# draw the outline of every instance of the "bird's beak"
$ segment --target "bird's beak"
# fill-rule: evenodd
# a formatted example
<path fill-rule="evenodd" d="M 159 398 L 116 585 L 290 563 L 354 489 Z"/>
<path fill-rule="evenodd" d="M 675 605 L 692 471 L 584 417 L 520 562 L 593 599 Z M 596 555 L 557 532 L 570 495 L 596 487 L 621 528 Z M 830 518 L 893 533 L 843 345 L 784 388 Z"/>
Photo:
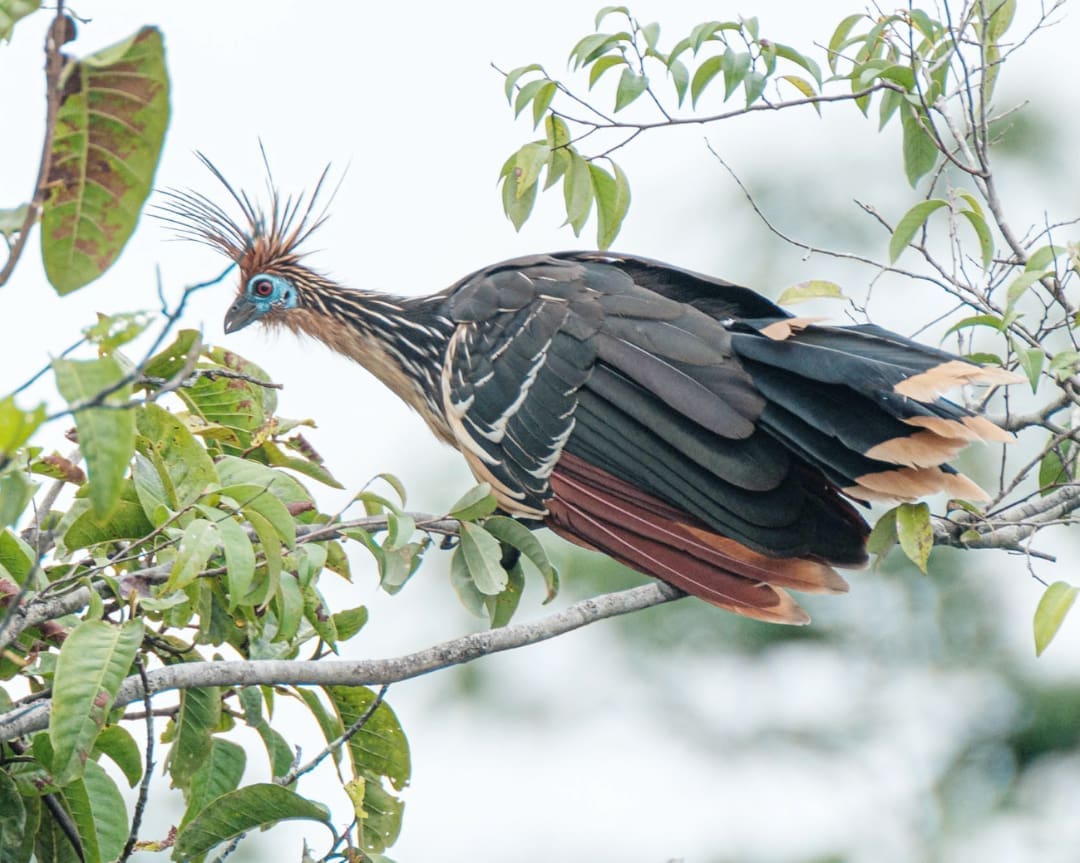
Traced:
<path fill-rule="evenodd" d="M 226 334 L 235 332 L 251 324 L 258 317 L 258 310 L 255 305 L 242 298 L 236 301 L 227 311 L 224 322 L 224 330 Z"/>

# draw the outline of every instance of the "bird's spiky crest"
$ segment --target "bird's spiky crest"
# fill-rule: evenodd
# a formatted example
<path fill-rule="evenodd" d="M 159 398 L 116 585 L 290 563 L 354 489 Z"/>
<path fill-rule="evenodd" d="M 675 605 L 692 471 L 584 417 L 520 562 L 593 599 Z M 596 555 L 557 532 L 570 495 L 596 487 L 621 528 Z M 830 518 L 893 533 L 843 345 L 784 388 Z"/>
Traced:
<path fill-rule="evenodd" d="M 265 151 L 260 145 L 266 173 L 269 212 L 243 190 L 237 190 L 207 156 L 200 152 L 195 154 L 224 187 L 241 212 L 239 222 L 209 196 L 191 190 L 169 189 L 163 191 L 167 201 L 156 208 L 155 216 L 176 229 L 180 237 L 194 240 L 214 248 L 238 264 L 244 273 L 260 272 L 282 264 L 297 264 L 302 256 L 300 246 L 328 219 L 328 208 L 337 190 L 333 190 L 325 204 L 319 210 L 319 199 L 328 178 L 330 166 L 325 166 L 311 194 L 283 197 L 276 187 Z"/>

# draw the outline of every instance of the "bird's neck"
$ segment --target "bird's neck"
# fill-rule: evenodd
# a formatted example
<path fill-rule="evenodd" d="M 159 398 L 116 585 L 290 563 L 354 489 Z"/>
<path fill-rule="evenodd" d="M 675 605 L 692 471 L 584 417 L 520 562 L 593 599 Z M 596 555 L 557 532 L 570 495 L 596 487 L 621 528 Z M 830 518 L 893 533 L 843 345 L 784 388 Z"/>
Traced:
<path fill-rule="evenodd" d="M 305 291 L 301 306 L 285 316 L 285 323 L 292 329 L 320 340 L 333 350 L 361 364 L 421 414 L 439 437 L 451 442 L 452 435 L 443 418 L 441 378 L 445 353 L 454 329 L 453 322 L 442 314 L 443 298 L 439 295 L 420 298 L 404 298 L 376 292 L 352 290 L 327 281 L 314 291 Z"/>

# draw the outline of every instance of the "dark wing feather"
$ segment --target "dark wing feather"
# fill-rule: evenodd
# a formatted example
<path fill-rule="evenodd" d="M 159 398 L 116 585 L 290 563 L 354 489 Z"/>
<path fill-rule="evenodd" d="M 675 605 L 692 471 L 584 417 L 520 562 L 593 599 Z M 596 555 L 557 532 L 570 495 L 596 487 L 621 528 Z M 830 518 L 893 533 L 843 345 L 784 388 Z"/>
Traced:
<path fill-rule="evenodd" d="M 944 463 L 969 440 L 1001 433 L 989 423 L 936 396 L 934 390 L 953 381 L 978 378 L 979 368 L 874 327 L 817 327 L 797 319 L 745 288 L 643 259 L 595 253 L 566 253 L 508 261 L 469 277 L 447 292 L 447 313 L 458 325 L 443 372 L 448 416 L 477 475 L 491 480 L 506 510 L 540 518 L 564 536 L 734 611 L 765 619 L 798 622 L 803 615 L 781 588 L 836 590 L 843 583 L 825 564 L 859 565 L 865 561 L 866 524 L 839 490 L 866 501 L 883 495 L 906 498 L 943 488 L 966 497 L 979 491 Z"/>

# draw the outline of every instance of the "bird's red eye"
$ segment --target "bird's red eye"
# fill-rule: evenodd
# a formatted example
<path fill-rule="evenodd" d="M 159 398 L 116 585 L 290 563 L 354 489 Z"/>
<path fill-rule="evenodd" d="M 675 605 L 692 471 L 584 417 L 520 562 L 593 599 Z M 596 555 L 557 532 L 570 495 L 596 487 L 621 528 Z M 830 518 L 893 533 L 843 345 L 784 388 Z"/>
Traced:
<path fill-rule="evenodd" d="M 273 292 L 273 285 L 271 281 L 267 279 L 260 279 L 253 284 L 252 289 L 256 296 L 263 297 L 269 297 Z"/>

